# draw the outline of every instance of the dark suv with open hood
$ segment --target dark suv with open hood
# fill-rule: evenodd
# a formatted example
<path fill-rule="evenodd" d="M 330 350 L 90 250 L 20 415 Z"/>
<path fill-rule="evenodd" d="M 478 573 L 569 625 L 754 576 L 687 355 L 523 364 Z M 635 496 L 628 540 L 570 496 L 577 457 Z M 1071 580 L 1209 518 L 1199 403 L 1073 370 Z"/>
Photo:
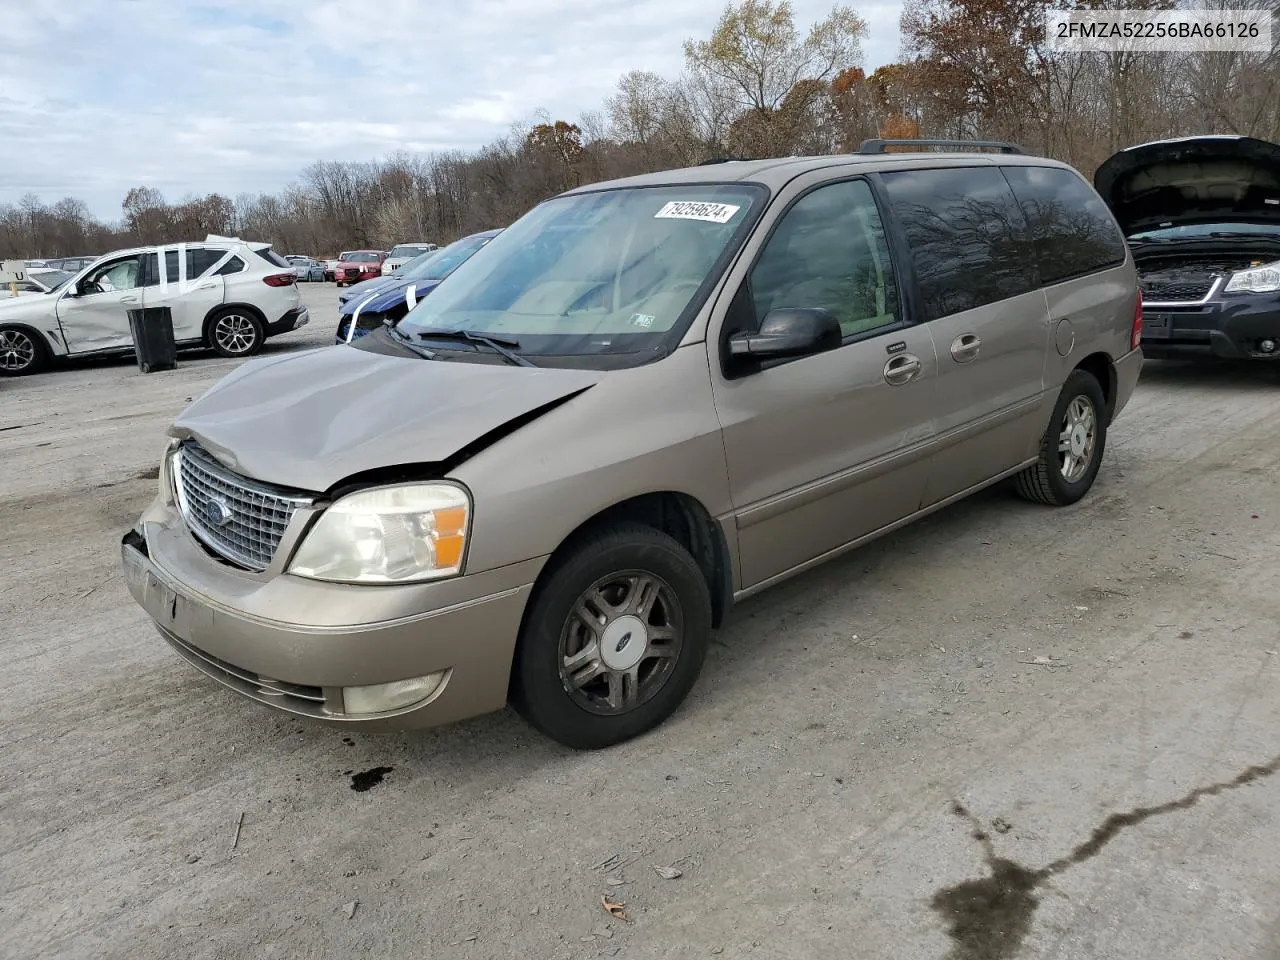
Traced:
<path fill-rule="evenodd" d="M 1203 136 L 1154 142 L 1129 148 L 1108 159 L 1095 173 L 1095 187 L 1112 208 L 1128 239 L 1139 273 L 1144 302 L 1141 350 L 1150 358 L 1195 357 L 1280 359 L 1280 145 L 1243 136 Z"/>

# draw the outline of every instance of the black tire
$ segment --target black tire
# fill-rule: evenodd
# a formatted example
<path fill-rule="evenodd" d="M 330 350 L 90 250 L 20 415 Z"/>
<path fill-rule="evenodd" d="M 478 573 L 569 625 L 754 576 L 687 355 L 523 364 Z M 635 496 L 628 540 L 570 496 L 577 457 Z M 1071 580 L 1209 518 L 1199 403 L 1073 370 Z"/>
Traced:
<path fill-rule="evenodd" d="M 1094 484 L 1105 449 L 1108 421 L 1107 407 L 1102 387 L 1093 375 L 1083 370 L 1075 370 L 1067 377 L 1042 440 L 1038 462 L 1015 476 L 1015 484 L 1019 495 L 1030 501 L 1051 506 L 1065 506 L 1078 502 Z M 1092 411 L 1094 426 L 1093 441 L 1084 470 L 1070 479 L 1064 473 L 1064 459 L 1059 447 L 1067 422 L 1068 410 L 1077 402 L 1087 403 Z"/>
<path fill-rule="evenodd" d="M 0 325 L 0 376 L 19 376 L 33 374 L 39 372 L 48 366 L 51 356 L 48 346 L 43 337 L 26 328 Z"/>
<path fill-rule="evenodd" d="M 252 356 L 260 351 L 266 338 L 263 323 L 253 312 L 244 308 L 231 307 L 221 309 L 212 314 L 206 322 L 206 342 L 220 356 L 236 359 Z"/>
<path fill-rule="evenodd" d="M 679 707 L 695 683 L 704 662 L 712 629 L 710 591 L 700 568 L 686 549 L 671 537 L 646 525 L 627 523 L 588 534 L 554 565 L 535 593 L 518 641 L 512 672 L 511 703 L 533 726 L 560 743 L 575 749 L 599 749 L 631 739 L 661 723 Z M 593 705 L 586 688 L 600 684 L 611 690 L 614 677 L 622 690 L 627 686 L 619 674 L 607 670 L 572 694 L 562 675 L 562 642 L 585 625 L 572 611 L 600 583 L 615 577 L 620 582 L 630 576 L 647 577 L 659 592 L 644 618 L 648 630 L 662 629 L 663 624 L 653 625 L 654 617 L 674 626 L 675 655 L 667 659 L 640 659 L 634 668 L 639 701 L 621 712 L 601 713 L 609 706 L 597 696 Z M 624 618 L 635 616 L 619 609 L 619 616 L 598 629 L 601 640 Z M 600 642 L 601 655 L 593 661 L 597 669 L 606 667 L 603 651 L 613 644 Z M 632 634 L 628 629 L 613 652 L 622 651 Z M 645 654 L 659 647 L 645 639 Z M 666 610 L 668 602 L 679 609 Z"/>

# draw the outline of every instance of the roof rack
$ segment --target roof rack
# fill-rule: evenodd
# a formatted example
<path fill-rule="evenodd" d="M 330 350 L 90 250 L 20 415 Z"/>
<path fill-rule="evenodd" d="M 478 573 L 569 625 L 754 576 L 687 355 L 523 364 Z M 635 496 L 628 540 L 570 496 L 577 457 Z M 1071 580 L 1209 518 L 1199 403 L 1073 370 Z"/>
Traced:
<path fill-rule="evenodd" d="M 712 158 L 693 164 L 693 166 L 698 166 L 709 165 L 732 162 L 742 162 L 751 159 L 743 157 L 720 157 Z"/>
<path fill-rule="evenodd" d="M 1022 154 L 1023 152 L 1019 146 L 1011 142 L 979 140 L 917 139 L 869 139 L 863 141 L 857 150 L 858 154 L 881 154 L 887 152 L 886 147 L 912 147 L 927 148 L 948 146 L 953 147 L 996 149 L 1005 154 Z"/>

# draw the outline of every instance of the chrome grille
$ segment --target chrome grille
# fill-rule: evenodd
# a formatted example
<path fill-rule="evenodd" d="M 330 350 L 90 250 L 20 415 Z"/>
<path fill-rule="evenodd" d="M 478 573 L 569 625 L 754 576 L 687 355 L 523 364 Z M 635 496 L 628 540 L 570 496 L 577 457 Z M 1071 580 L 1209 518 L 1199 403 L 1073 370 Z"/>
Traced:
<path fill-rule="evenodd" d="M 269 565 L 288 525 L 296 511 L 311 504 L 312 500 L 303 494 L 250 480 L 226 468 L 195 442 L 187 442 L 180 447 L 176 465 L 178 501 L 184 520 L 195 535 L 215 552 L 236 564 L 254 571 L 262 571 Z"/>

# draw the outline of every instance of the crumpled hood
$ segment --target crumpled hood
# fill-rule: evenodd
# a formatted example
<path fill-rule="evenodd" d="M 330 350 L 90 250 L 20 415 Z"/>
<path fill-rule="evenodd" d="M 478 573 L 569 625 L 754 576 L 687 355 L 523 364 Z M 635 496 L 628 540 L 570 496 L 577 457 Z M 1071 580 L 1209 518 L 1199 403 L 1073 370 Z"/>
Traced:
<path fill-rule="evenodd" d="M 1112 156 L 1099 167 L 1094 177 L 1095 188 L 1112 209 L 1126 236 L 1156 227 L 1233 221 L 1280 224 L 1280 145 L 1248 137 L 1228 136 L 1203 136 L 1153 142 L 1131 147 Z"/>
<path fill-rule="evenodd" d="M 353 347 L 327 347 L 316 350 L 248 361 L 190 405 L 174 422 L 169 434 L 182 438 L 192 437 L 230 468 L 258 480 L 303 490 L 325 491 L 355 473 L 403 464 L 441 462 L 482 436 L 531 411 L 594 385 L 604 374 L 598 371 L 519 367 L 392 356 Z"/>
<path fill-rule="evenodd" d="M 402 302 L 408 304 L 408 290 L 414 289 L 414 303 L 439 285 L 440 280 L 416 280 L 400 278 L 387 278 L 383 285 L 352 297 L 342 304 L 340 312 L 343 316 L 352 314 L 359 307 L 362 314 L 371 312 L 382 312 Z M 370 299 L 370 294 L 377 294 Z"/>

